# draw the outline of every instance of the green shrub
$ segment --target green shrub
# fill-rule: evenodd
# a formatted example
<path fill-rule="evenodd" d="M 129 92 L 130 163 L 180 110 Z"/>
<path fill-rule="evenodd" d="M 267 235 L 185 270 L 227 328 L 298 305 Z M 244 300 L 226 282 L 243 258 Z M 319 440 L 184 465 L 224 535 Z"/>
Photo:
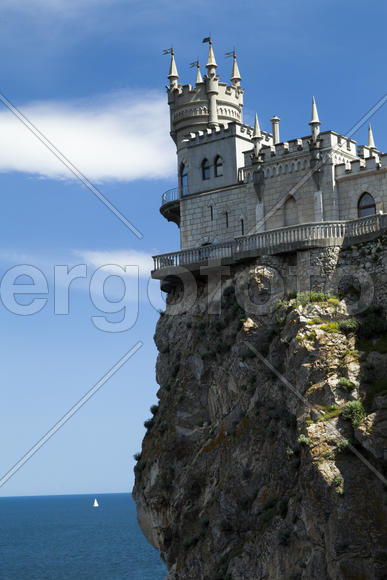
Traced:
<path fill-rule="evenodd" d="M 332 333 L 336 333 L 340 331 L 339 322 L 333 321 L 332 321 L 320 326 L 321 330 Z"/>
<path fill-rule="evenodd" d="M 301 434 L 298 438 L 297 440 L 300 445 L 302 445 L 309 446 L 311 443 L 311 439 L 305 435 L 303 434 Z"/>
<path fill-rule="evenodd" d="M 336 487 L 341 487 L 343 485 L 344 481 L 343 477 L 340 475 L 338 475 L 334 477 L 333 481 L 333 485 Z"/>
<path fill-rule="evenodd" d="M 304 306 L 308 303 L 314 303 L 323 302 L 327 300 L 328 296 L 322 292 L 301 292 L 297 294 L 295 301 L 296 299 L 296 304 Z"/>
<path fill-rule="evenodd" d="M 153 415 L 155 415 L 159 409 L 159 406 L 156 404 L 155 404 L 151 406 L 150 410 Z"/>
<path fill-rule="evenodd" d="M 359 401 L 350 401 L 346 403 L 342 412 L 342 417 L 345 419 L 349 419 L 354 427 L 359 426 L 366 416 L 366 412 L 361 402 Z"/>
<path fill-rule="evenodd" d="M 154 424 L 154 418 L 152 417 L 153 418 L 147 419 L 144 423 L 144 427 L 147 429 L 151 429 Z"/>
<path fill-rule="evenodd" d="M 354 389 L 354 385 L 351 380 L 345 377 L 340 377 L 338 382 L 338 386 L 342 388 L 347 391 L 350 391 Z"/>
<path fill-rule="evenodd" d="M 338 324 L 339 328 L 340 331 L 347 335 L 353 333 L 357 331 L 359 325 L 357 321 L 353 318 L 349 318 L 349 319 L 340 320 Z"/>
<path fill-rule="evenodd" d="M 349 440 L 344 438 L 345 439 L 341 439 L 337 444 L 337 448 L 339 452 L 342 452 L 346 450 L 349 446 Z"/>
<path fill-rule="evenodd" d="M 317 418 L 317 422 L 325 421 L 339 416 L 341 413 L 341 409 L 336 405 L 330 405 L 326 407 L 320 407 L 320 409 L 323 413 L 323 415 Z"/>
<path fill-rule="evenodd" d="M 133 457 L 137 463 L 140 460 L 142 455 L 141 452 L 138 452 L 134 454 Z"/>

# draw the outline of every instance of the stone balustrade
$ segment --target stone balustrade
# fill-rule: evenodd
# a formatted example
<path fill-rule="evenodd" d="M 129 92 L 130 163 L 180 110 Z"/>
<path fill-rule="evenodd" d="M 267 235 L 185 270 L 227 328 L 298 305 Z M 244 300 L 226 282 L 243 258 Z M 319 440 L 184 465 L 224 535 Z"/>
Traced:
<path fill-rule="evenodd" d="M 168 268 L 183 267 L 189 267 L 194 270 L 196 265 L 205 264 L 211 261 L 223 260 L 228 263 L 232 263 L 263 254 L 272 254 L 298 250 L 298 249 L 339 245 L 343 245 L 346 241 L 354 243 L 357 238 L 374 235 L 387 229 L 387 214 L 378 214 L 354 220 L 299 224 L 241 237 L 222 243 L 198 247 L 154 256 L 154 271 L 160 271 Z"/>

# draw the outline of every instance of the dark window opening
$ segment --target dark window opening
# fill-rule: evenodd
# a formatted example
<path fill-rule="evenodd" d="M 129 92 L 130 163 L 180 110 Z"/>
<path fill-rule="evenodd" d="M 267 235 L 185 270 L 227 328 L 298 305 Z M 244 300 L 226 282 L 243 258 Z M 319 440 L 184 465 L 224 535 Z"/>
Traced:
<path fill-rule="evenodd" d="M 213 206 L 210 206 L 210 218 L 212 222 L 213 220 Z"/>
<path fill-rule="evenodd" d="M 218 155 L 215 159 L 215 175 L 216 177 L 223 176 L 223 161 L 222 157 Z"/>
<path fill-rule="evenodd" d="M 239 220 L 241 221 L 241 235 L 244 236 L 244 221 L 243 219 Z"/>
<path fill-rule="evenodd" d="M 230 227 L 229 226 L 229 216 L 228 212 L 225 213 L 226 223 L 226 228 Z"/>
<path fill-rule="evenodd" d="M 360 198 L 358 204 L 358 217 L 365 217 L 376 214 L 376 207 L 374 199 L 370 193 L 364 192 Z"/>
<path fill-rule="evenodd" d="M 184 195 L 188 193 L 188 174 L 186 166 L 183 163 L 180 168 L 180 183 L 181 195 Z"/>
<path fill-rule="evenodd" d="M 203 180 L 207 180 L 210 179 L 210 168 L 209 161 L 206 159 L 205 158 L 202 162 L 201 166 L 202 168 L 202 178 Z"/>

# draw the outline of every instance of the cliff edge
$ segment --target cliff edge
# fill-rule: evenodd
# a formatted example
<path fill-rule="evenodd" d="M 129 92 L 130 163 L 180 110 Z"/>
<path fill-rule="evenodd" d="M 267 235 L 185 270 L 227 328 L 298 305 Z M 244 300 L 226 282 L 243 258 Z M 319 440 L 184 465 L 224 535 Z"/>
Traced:
<path fill-rule="evenodd" d="M 168 295 L 166 312 L 160 316 L 154 339 L 158 348 L 157 373 L 159 404 L 154 406 L 135 470 L 136 479 L 133 495 L 137 505 L 138 520 L 145 536 L 160 552 L 169 569 L 168 579 L 200 580 L 303 579 L 381 579 L 387 577 L 386 508 L 387 362 L 387 328 L 386 239 L 382 238 L 336 254 L 336 260 L 366 269 L 374 287 L 372 300 L 366 309 L 352 314 L 362 289 L 348 279 L 335 296 L 321 291 L 293 293 L 277 301 L 269 313 L 250 313 L 241 307 L 237 294 L 243 286 L 251 302 L 265 303 L 267 291 L 254 262 L 233 267 L 218 293 L 218 313 L 213 313 L 206 280 L 197 281 L 197 296 L 193 306 L 174 312 L 183 290 L 177 286 Z"/>

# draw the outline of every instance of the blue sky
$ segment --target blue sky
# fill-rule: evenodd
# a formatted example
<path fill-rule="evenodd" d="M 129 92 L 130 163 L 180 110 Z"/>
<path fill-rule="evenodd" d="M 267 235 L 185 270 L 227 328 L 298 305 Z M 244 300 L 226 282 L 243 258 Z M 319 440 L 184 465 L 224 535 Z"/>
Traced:
<path fill-rule="evenodd" d="M 280 131 L 282 140 L 308 135 L 312 95 L 316 95 L 322 130 L 333 129 L 344 134 L 385 94 L 385 5 L 348 0 L 313 3 L 309 1 L 242 2 L 189 0 L 185 2 L 121 0 L 18 0 L 1 0 L 0 46 L 3 57 L 0 69 L 0 93 L 8 99 L 65 154 L 144 235 L 140 241 L 92 193 L 76 180 L 2 104 L 0 111 L 0 184 L 2 196 L 0 260 L 1 276 L 16 264 L 30 264 L 44 272 L 50 288 L 44 308 L 32 316 L 17 316 L 0 304 L 2 351 L 0 405 L 0 478 L 53 424 L 139 340 L 145 345 L 31 460 L 0 489 L 1 495 L 130 491 L 133 481 L 133 454 L 140 449 L 149 407 L 156 402 L 154 329 L 161 301 L 156 284 L 152 285 L 153 307 L 146 296 L 150 255 L 179 248 L 178 229 L 159 215 L 160 194 L 176 184 L 174 146 L 168 135 L 168 110 L 164 88 L 169 61 L 161 52 L 173 44 L 182 83 L 193 82 L 194 74 L 188 64 L 198 57 L 204 66 L 207 47 L 200 41 L 211 32 L 222 81 L 229 79 L 231 63 L 223 54 L 236 47 L 245 93 L 245 122 L 251 122 L 257 110 L 262 129 L 270 130 L 269 118 L 275 113 L 281 118 Z M 97 266 L 109 263 L 139 264 L 140 272 L 137 302 L 137 278 L 130 272 L 125 278 L 129 288 L 128 313 L 131 328 L 123 332 L 103 332 L 92 323 L 92 317 L 101 314 L 89 300 L 88 285 Z M 87 277 L 73 282 L 69 315 L 54 315 L 53 268 L 57 265 L 87 265 Z M 376 146 L 386 151 L 386 107 L 372 117 Z M 354 137 L 359 143 L 366 143 L 367 127 L 363 125 Z M 117 297 L 121 287 L 112 283 L 111 295 Z"/>

